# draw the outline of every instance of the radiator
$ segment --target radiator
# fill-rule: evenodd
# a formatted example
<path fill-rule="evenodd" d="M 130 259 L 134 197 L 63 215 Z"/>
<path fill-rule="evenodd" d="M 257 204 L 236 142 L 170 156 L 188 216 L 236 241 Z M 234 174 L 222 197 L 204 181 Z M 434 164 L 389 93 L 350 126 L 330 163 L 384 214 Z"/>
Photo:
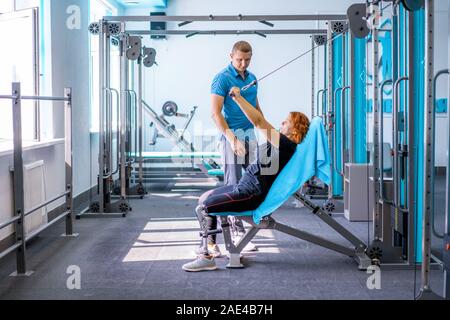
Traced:
<path fill-rule="evenodd" d="M 25 164 L 23 172 L 24 190 L 24 206 L 25 212 L 32 208 L 46 201 L 46 196 L 45 192 L 46 188 L 45 181 L 45 170 L 44 161 L 40 160 L 32 163 Z M 48 222 L 47 208 L 46 206 L 25 217 L 25 233 L 28 234 Z"/>

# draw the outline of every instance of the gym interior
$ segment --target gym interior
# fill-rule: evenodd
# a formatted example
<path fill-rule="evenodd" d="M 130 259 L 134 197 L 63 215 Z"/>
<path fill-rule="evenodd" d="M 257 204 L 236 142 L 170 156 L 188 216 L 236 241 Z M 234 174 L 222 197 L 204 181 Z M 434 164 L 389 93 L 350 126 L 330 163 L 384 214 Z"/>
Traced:
<path fill-rule="evenodd" d="M 441 300 L 450 298 L 449 128 L 448 101 L 449 90 L 450 2 L 446 0 L 319 0 L 249 0 L 245 1 L 177 0 L 1 0 L 0 5 L 0 40 L 4 44 L 0 57 L 0 300 L 361 300 Z M 201 198 L 207 192 L 230 186 L 235 193 L 254 162 L 238 164 L 240 146 L 248 156 L 250 144 L 231 131 L 250 128 L 258 149 L 265 143 L 282 156 L 293 129 L 292 111 L 308 118 L 304 139 L 296 142 L 287 163 L 275 173 L 262 199 L 250 194 L 246 209 L 237 210 L 232 195 L 233 209 L 213 213 L 212 196 Z M 260 130 L 273 128 L 280 144 Z M 205 221 L 217 221 L 212 228 Z"/>

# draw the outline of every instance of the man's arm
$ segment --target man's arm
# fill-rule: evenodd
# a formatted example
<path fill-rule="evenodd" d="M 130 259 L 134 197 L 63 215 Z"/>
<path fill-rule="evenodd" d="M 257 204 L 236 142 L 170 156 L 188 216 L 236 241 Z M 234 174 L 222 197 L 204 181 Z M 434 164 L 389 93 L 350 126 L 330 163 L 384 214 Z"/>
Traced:
<path fill-rule="evenodd" d="M 224 135 L 227 140 L 231 145 L 236 154 L 241 156 L 245 155 L 245 147 L 236 137 L 232 131 L 229 127 L 222 114 L 222 112 L 224 101 L 224 97 L 216 94 L 211 94 L 211 116 L 215 123 L 218 130 Z"/>

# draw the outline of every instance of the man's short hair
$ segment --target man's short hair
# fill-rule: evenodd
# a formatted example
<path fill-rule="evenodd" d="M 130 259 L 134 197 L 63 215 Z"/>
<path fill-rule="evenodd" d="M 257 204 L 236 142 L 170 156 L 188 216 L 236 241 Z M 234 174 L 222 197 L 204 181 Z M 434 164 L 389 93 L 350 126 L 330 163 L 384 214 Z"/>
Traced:
<path fill-rule="evenodd" d="M 252 48 L 250 44 L 248 42 L 244 41 L 239 41 L 234 44 L 232 51 L 233 53 L 237 51 L 240 51 L 246 53 L 252 52 Z"/>

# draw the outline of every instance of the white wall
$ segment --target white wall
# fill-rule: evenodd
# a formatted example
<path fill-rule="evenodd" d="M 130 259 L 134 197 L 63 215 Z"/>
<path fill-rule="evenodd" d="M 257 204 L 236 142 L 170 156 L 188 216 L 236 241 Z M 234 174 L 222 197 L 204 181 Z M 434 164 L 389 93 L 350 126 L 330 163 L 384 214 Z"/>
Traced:
<path fill-rule="evenodd" d="M 23 158 L 24 164 L 40 160 L 43 160 L 45 165 L 45 174 L 46 188 L 45 193 L 48 199 L 62 193 L 65 189 L 64 176 L 65 172 L 64 157 L 64 144 L 59 143 L 55 145 L 27 151 L 23 152 Z M 1 205 L 0 216 L 0 222 L 4 222 L 13 217 L 14 206 L 13 201 L 13 190 L 12 175 L 9 168 L 13 166 L 13 156 L 11 154 L 0 156 L 0 201 Z M 13 232 L 13 226 L 0 230 L 0 241 Z M 52 204 L 47 207 L 48 212 L 63 203 L 63 199 Z"/>
<path fill-rule="evenodd" d="M 190 38 L 182 36 L 168 36 L 167 40 L 150 40 L 148 35 L 144 39 L 144 45 L 154 47 L 157 51 L 157 66 L 147 71 L 144 78 L 145 100 L 159 113 L 164 102 L 168 100 L 176 101 L 182 111 L 187 112 L 195 105 L 199 106 L 198 113 L 190 131 L 201 122 L 205 130 L 214 129 L 215 127 L 210 117 L 210 87 L 213 76 L 230 63 L 229 54 L 234 43 L 240 40 L 247 40 L 252 44 L 254 51 L 252 63 L 249 69 L 259 78 L 311 48 L 311 40 L 309 35 L 268 35 L 266 39 L 256 35 L 244 36 L 212 36 L 198 35 Z M 270 0 L 229 1 L 193 0 L 188 1 L 170 0 L 166 11 L 167 15 L 215 15 L 314 14 L 318 13 L 345 14 L 348 6 L 355 1 L 326 1 L 286 0 L 281 3 Z M 310 116 L 311 110 L 311 55 L 308 54 L 259 83 L 258 97 L 263 111 L 272 124 L 277 127 L 290 111 L 299 110 Z M 271 29 L 257 22 L 216 22 L 214 23 L 192 23 L 182 28 L 187 30 L 204 29 Z M 317 28 L 317 22 L 274 22 L 276 28 Z M 148 15 L 151 10 L 135 9 L 128 9 L 126 15 Z M 129 29 L 149 29 L 149 23 L 129 23 Z M 321 88 L 323 84 L 323 66 L 316 76 Z M 157 151 L 167 148 L 160 139 L 157 146 Z M 178 29 L 176 23 L 167 23 L 168 29 Z M 180 126 L 183 121 L 172 121 Z M 318 65 L 324 66 L 318 56 Z M 320 26 L 325 29 L 325 23 Z"/>
<path fill-rule="evenodd" d="M 96 173 L 92 173 L 93 179 L 88 169 L 92 161 L 96 165 L 96 154 L 98 150 L 98 144 L 91 142 L 89 127 L 90 110 L 89 101 L 89 61 L 88 40 L 89 34 L 87 30 L 89 13 L 88 0 L 44 0 L 44 6 L 45 16 L 42 27 L 45 46 L 45 56 L 41 60 L 46 65 L 41 65 L 41 94 L 59 96 L 63 94 L 64 87 L 73 87 L 73 149 L 74 195 L 76 196 L 90 188 L 92 184 L 96 182 Z M 46 171 L 46 194 L 48 199 L 65 191 L 64 174 L 64 144 L 58 144 L 53 146 L 40 148 L 24 152 L 24 162 L 31 162 L 37 160 L 44 160 Z M 0 160 L 0 202 L 2 206 L 0 213 L 0 223 L 12 217 L 13 211 L 13 196 L 11 175 L 9 168 L 12 163 L 12 155 L 1 155 Z M 41 122 L 42 130 L 52 133 L 53 137 L 58 138 L 64 137 L 64 117 L 62 103 L 56 103 L 52 107 L 47 104 L 43 111 Z M 81 29 L 68 30 L 66 21 L 69 16 L 66 11 L 70 5 L 79 5 L 81 16 Z M 0 241 L 13 232 L 12 228 L 0 230 Z M 50 210 L 61 204 L 64 200 L 60 200 L 47 208 Z"/>

